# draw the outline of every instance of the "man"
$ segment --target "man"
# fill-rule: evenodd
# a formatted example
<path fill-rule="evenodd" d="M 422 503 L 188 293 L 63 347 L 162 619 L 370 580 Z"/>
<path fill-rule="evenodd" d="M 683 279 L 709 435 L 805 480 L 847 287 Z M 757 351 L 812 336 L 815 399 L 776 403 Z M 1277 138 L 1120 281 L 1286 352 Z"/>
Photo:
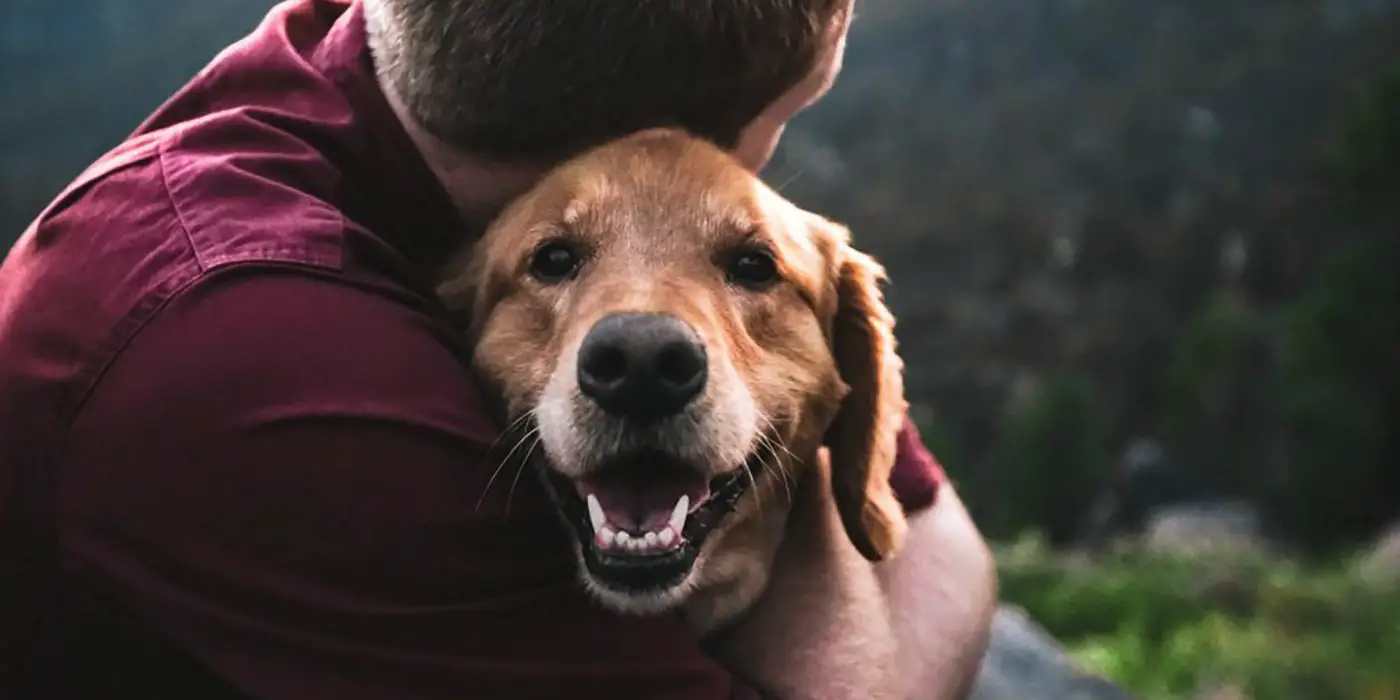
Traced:
<path fill-rule="evenodd" d="M 17 698 L 137 696 L 344 700 L 596 697 L 707 699 L 757 696 L 708 660 L 679 619 L 614 617 L 593 604 L 576 583 L 573 558 L 542 489 L 528 476 L 507 474 L 489 491 L 498 427 L 486 421 L 452 330 L 431 294 L 433 270 L 552 162 L 591 145 L 641 128 L 676 123 L 734 150 L 754 170 L 766 162 L 787 120 L 826 91 L 839 69 L 851 0 L 727 0 L 631 3 L 614 0 L 291 0 L 275 8 L 256 32 L 223 53 L 119 146 L 83 173 L 27 230 L 0 268 L 0 499 L 9 580 L 0 622 L 10 628 L 0 695 Z M 908 549 L 888 566 L 888 604 L 897 612 L 905 652 L 924 661 L 929 697 L 957 698 L 971 680 L 986 641 L 995 587 L 990 557 L 956 497 L 910 428 L 894 481 L 912 519 Z"/>

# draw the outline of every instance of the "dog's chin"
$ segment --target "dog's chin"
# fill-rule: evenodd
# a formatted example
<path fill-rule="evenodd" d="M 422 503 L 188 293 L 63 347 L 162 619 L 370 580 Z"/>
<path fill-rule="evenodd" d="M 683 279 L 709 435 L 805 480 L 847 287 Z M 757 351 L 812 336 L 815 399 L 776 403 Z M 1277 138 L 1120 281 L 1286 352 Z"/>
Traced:
<path fill-rule="evenodd" d="M 575 480 L 560 473 L 544 457 L 542 467 L 551 492 L 569 529 L 575 534 L 585 587 L 605 606 L 619 612 L 644 615 L 675 609 L 686 601 L 695 586 L 695 570 L 711 535 L 720 528 L 755 482 L 763 466 L 757 454 L 713 479 L 701 477 L 702 471 L 665 454 L 640 453 L 610 461 L 587 478 Z"/>

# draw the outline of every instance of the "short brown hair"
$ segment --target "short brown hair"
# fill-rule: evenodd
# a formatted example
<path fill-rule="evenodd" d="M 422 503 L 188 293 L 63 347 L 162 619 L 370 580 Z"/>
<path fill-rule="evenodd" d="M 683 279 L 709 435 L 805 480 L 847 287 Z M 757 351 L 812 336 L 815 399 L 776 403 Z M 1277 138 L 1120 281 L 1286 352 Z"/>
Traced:
<path fill-rule="evenodd" d="M 366 0 L 371 45 L 379 74 L 429 133 L 453 147 L 484 156 L 512 160 L 556 159 L 643 128 L 674 125 L 730 149 L 745 126 L 813 69 L 827 38 L 827 30 L 846 0 Z"/>

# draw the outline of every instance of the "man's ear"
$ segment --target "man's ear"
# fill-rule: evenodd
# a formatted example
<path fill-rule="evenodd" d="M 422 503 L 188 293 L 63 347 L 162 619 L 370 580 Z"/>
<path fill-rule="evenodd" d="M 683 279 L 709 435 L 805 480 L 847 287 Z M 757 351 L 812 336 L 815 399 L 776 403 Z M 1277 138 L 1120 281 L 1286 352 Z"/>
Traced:
<path fill-rule="evenodd" d="M 903 388 L 903 365 L 896 352 L 893 334 L 894 319 L 883 299 L 880 283 L 886 278 L 882 266 L 871 257 L 849 246 L 843 237 L 835 250 L 836 306 L 831 334 L 831 347 L 841 379 L 849 388 L 826 435 L 834 500 L 848 536 L 862 555 L 872 562 L 890 557 L 901 546 L 907 526 L 902 507 L 889 483 L 897 452 L 897 440 L 907 409 Z"/>

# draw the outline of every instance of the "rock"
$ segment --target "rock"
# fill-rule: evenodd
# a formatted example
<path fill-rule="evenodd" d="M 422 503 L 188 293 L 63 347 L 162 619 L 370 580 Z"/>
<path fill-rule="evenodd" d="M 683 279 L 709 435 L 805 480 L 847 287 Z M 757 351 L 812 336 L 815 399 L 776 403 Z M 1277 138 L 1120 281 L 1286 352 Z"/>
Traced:
<path fill-rule="evenodd" d="M 1150 514 L 1165 508 L 1202 499 L 1206 493 L 1204 485 L 1183 470 L 1167 456 L 1165 446 L 1154 437 L 1140 436 L 1131 440 L 1120 459 L 1119 476 L 1115 483 L 1096 500 L 1086 521 L 1084 542 L 1091 546 L 1099 546 L 1121 534 L 1137 534 L 1142 531 Z"/>
<path fill-rule="evenodd" d="M 1193 696 L 1193 700 L 1249 700 L 1249 696 L 1240 687 L 1230 684 L 1221 684 L 1204 688 Z"/>
<path fill-rule="evenodd" d="M 1062 646 L 1021 609 L 1004 605 L 998 611 L 993 623 L 991 643 L 970 700 L 1133 700 L 1134 696 L 1108 680 L 1085 673 L 1065 653 Z"/>
<path fill-rule="evenodd" d="M 1235 568 L 1226 566 L 1222 568 L 1208 567 L 1196 573 L 1189 585 L 1189 590 L 1193 598 L 1200 601 L 1203 605 L 1226 612 L 1243 618 L 1252 615 L 1258 603 L 1257 589 Z"/>
<path fill-rule="evenodd" d="M 1249 504 L 1232 502 L 1201 502 L 1176 505 L 1158 509 L 1149 515 L 1143 534 L 1143 545 L 1151 551 L 1162 553 L 1197 553 L 1206 551 L 1255 552 L 1267 549 L 1257 510 Z"/>

